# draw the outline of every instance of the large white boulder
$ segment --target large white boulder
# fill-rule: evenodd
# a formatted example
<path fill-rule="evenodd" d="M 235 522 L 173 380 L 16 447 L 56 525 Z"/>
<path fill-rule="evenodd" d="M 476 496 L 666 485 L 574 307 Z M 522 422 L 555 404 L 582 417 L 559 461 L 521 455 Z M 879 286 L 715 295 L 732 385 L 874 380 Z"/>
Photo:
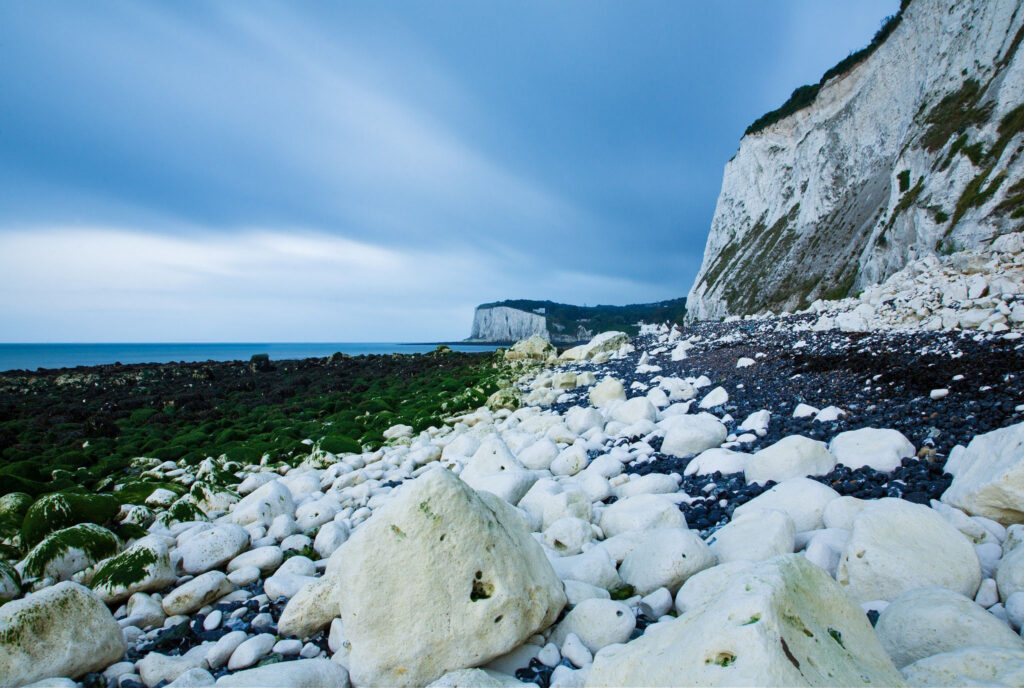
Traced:
<path fill-rule="evenodd" d="M 746 503 L 736 508 L 733 517 L 739 518 L 760 510 L 777 510 L 786 513 L 792 519 L 796 532 L 820 529 L 823 525 L 823 515 L 827 506 L 840 497 L 839 493 L 828 486 L 808 478 L 792 478 L 782 482 Z"/>
<path fill-rule="evenodd" d="M 644 420 L 652 422 L 656 420 L 657 414 L 657 410 L 649 400 L 645 397 L 635 397 L 614 406 L 611 411 L 611 415 L 613 420 L 629 425 Z"/>
<path fill-rule="evenodd" d="M 336 589 L 347 638 L 351 644 L 350 669 L 356 685 L 423 685 L 454 669 L 478 665 L 507 652 L 552 623 L 566 602 L 562 585 L 518 511 L 487 492 L 476 492 L 447 470 L 435 468 L 397 489 L 391 501 L 380 507 L 335 554 L 339 562 L 336 574 L 341 582 Z"/>
<path fill-rule="evenodd" d="M 689 577 L 716 564 L 715 555 L 695 532 L 682 528 L 664 528 L 651 531 L 649 537 L 626 555 L 618 570 L 623 582 L 632 586 L 638 595 L 646 595 L 662 587 L 674 592 Z"/>
<path fill-rule="evenodd" d="M 685 414 L 670 416 L 661 421 L 658 425 L 666 431 L 661 448 L 662 453 L 677 457 L 692 456 L 713 448 L 719 447 L 726 439 L 728 432 L 724 424 L 712 414 L 702 412 L 694 415 Z"/>
<path fill-rule="evenodd" d="M 837 570 L 837 580 L 858 603 L 876 600 L 892 600 L 904 592 L 921 586 L 938 585 L 973 598 L 981 582 L 980 563 L 971 542 L 940 515 L 928 507 L 898 499 L 885 498 L 869 503 L 857 516 Z"/>
<path fill-rule="evenodd" d="M 749 560 L 738 560 L 714 566 L 704 570 L 690 577 L 680 588 L 676 595 L 674 603 L 676 611 L 680 615 L 689 610 L 696 608 L 717 595 L 730 584 L 732 579 L 743 574 L 748 570 L 756 566 L 757 562 Z"/>
<path fill-rule="evenodd" d="M 930 688 L 937 686 L 1024 686 L 1024 651 L 995 647 L 975 646 L 935 655 L 922 659 L 900 670 L 909 685 Z"/>
<path fill-rule="evenodd" d="M 899 685 L 900 677 L 881 646 L 863 611 L 853 604 L 829 576 L 799 555 L 785 555 L 757 564 L 730 579 L 721 592 L 674 620 L 653 626 L 642 637 L 627 644 L 607 647 L 596 654 L 587 682 L 587 686 L 659 686 L 682 685 L 733 686 L 743 685 L 778 686 Z"/>
<path fill-rule="evenodd" d="M 1007 625 L 972 600 L 945 588 L 929 586 L 907 591 L 894 600 L 882 611 L 876 625 L 876 630 L 883 646 L 897 667 L 901 668 L 928 656 L 979 645 L 1008 648 L 1024 652 L 1024 641 Z"/>
<path fill-rule="evenodd" d="M 336 589 L 342 582 L 329 571 L 325 575 L 305 584 L 287 603 L 278 622 L 278 631 L 281 636 L 294 636 L 300 638 L 307 638 L 324 628 L 340 615 L 339 597 Z"/>
<path fill-rule="evenodd" d="M 238 525 L 225 523 L 202 531 L 178 543 L 178 551 L 181 556 L 181 567 L 186 574 L 199 574 L 222 566 L 247 549 L 250 543 L 250 536 L 247 530 Z"/>
<path fill-rule="evenodd" d="M 901 459 L 915 456 L 914 445 L 899 431 L 891 429 L 881 429 L 868 427 L 840 433 L 833 438 L 828 447 L 837 462 L 854 469 L 868 467 L 881 472 L 891 472 L 901 465 Z"/>
<path fill-rule="evenodd" d="M 964 449 L 956 453 L 954 480 L 940 499 L 973 515 L 988 517 L 1003 524 L 1024 523 L 1024 422 L 977 436 Z"/>
<path fill-rule="evenodd" d="M 277 516 L 285 515 L 293 518 L 295 511 L 295 506 L 292 494 L 286 486 L 276 479 L 261 486 L 234 505 L 231 510 L 231 519 L 237 524 L 243 526 L 254 523 L 265 526 L 269 526 Z"/>
<path fill-rule="evenodd" d="M 761 561 L 782 554 L 788 554 L 794 552 L 795 529 L 793 521 L 787 513 L 775 510 L 762 510 L 753 512 L 747 512 L 716 531 L 708 540 L 709 547 L 719 563 L 741 560 Z"/>
<path fill-rule="evenodd" d="M 589 399 L 592 406 L 599 407 L 607 406 L 616 401 L 624 401 L 626 397 L 622 382 L 614 378 L 607 377 L 591 389 L 589 395 Z"/>
<path fill-rule="evenodd" d="M 791 478 L 828 474 L 835 466 L 835 460 L 826 445 L 822 442 L 798 435 L 790 435 L 755 453 L 748 459 L 744 469 L 746 482 L 763 484 L 769 481 L 781 482 Z"/>
<path fill-rule="evenodd" d="M 525 494 L 537 479 L 536 472 L 527 469 L 512 453 L 503 441 L 495 435 L 482 442 L 464 469 L 460 474 L 460 478 L 475 490 L 485 490 L 512 504 L 516 504 Z"/>
<path fill-rule="evenodd" d="M 82 585 L 67 581 L 5 604 L 0 609 L 0 685 L 14 687 L 26 685 L 50 677 L 77 677 L 86 673 L 101 670 L 124 657 L 126 645 L 120 628 L 102 600 Z"/>
<path fill-rule="evenodd" d="M 626 333 L 618 331 L 606 331 L 596 335 L 587 343 L 567 350 L 560 355 L 559 359 L 565 361 L 576 361 L 592 359 L 600 353 L 612 353 L 617 351 L 624 345 L 629 344 L 629 338 Z"/>
<path fill-rule="evenodd" d="M 635 627 L 636 618 L 629 606 L 612 600 L 591 598 L 583 601 L 567 614 L 563 621 L 558 624 L 551 636 L 551 641 L 560 646 L 564 643 L 569 634 L 575 634 L 591 652 L 596 652 L 602 648 L 615 643 L 626 643 Z"/>

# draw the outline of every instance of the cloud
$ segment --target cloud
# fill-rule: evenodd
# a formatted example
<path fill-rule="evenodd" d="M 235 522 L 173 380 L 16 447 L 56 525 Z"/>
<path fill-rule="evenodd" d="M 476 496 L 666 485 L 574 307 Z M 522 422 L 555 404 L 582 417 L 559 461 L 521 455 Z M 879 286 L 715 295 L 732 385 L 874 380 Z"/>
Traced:
<path fill-rule="evenodd" d="M 527 255 L 498 257 L 473 249 L 441 252 L 418 248 L 392 249 L 319 232 L 251 229 L 228 235 L 165 235 L 104 227 L 62 227 L 0 232 L 0 322 L 6 323 L 0 339 L 24 341 L 51 340 L 50 331 L 62 332 L 61 341 L 360 341 L 453 340 L 467 336 L 473 307 L 479 302 L 513 296 L 532 298 L 561 297 L 568 301 L 626 303 L 658 289 L 654 285 L 569 269 L 539 270 Z"/>

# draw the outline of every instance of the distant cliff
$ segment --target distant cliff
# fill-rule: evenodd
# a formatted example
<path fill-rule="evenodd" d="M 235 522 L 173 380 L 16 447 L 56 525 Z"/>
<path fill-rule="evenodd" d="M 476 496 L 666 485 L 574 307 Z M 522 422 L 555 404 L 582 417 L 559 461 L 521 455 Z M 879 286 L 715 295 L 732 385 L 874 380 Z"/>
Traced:
<path fill-rule="evenodd" d="M 1019 228 L 1024 217 L 1024 57 L 1019 49 L 1024 35 L 1022 0 L 904 0 L 900 13 L 889 20 L 870 45 L 829 70 L 820 83 L 798 88 L 783 107 L 762 117 L 749 128 L 735 157 L 728 163 L 699 274 L 689 294 L 689 317 L 700 318 L 802 308 L 819 298 L 841 298 L 887 278 L 914 258 L 987 244 L 996 236 Z"/>
<path fill-rule="evenodd" d="M 685 298 L 659 302 L 619 306 L 577 306 L 546 301 L 524 300 L 512 300 L 483 304 L 476 308 L 470 340 L 500 343 L 514 342 L 537 333 L 555 344 L 571 344 L 588 340 L 596 333 L 609 330 L 617 330 L 636 334 L 638 322 L 679 322 L 685 313 Z"/>

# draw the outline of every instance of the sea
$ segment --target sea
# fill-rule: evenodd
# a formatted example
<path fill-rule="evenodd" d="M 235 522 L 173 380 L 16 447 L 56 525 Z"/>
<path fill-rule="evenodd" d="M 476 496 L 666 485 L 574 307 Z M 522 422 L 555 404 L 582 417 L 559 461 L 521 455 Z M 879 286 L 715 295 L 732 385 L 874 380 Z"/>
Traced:
<path fill-rule="evenodd" d="M 268 354 L 271 360 L 286 360 L 329 356 L 337 351 L 354 356 L 370 354 L 403 354 L 426 353 L 436 348 L 439 344 L 421 343 L 350 342 L 315 343 L 30 343 L 26 344 L 0 343 L 0 371 L 50 369 L 113 364 L 187 362 L 249 360 L 253 354 Z M 448 343 L 453 350 L 465 352 L 480 352 L 493 351 L 499 345 Z"/>

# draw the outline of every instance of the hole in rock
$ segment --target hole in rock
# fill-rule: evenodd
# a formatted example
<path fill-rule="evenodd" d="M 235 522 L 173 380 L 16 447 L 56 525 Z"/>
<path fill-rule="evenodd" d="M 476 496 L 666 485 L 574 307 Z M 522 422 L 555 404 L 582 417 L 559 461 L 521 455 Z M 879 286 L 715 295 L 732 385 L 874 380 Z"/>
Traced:
<path fill-rule="evenodd" d="M 474 580 L 470 594 L 470 600 L 473 601 L 490 598 L 493 593 L 493 586 L 489 583 L 478 580 Z"/>

